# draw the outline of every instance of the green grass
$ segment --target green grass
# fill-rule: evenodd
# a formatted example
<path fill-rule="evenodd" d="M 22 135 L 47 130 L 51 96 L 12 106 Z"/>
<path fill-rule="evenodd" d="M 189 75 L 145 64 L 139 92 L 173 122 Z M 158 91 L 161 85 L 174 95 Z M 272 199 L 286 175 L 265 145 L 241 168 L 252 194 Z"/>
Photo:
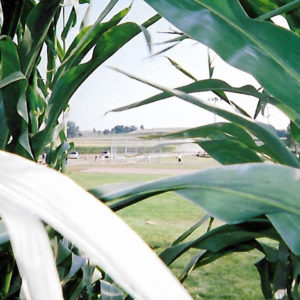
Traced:
<path fill-rule="evenodd" d="M 76 151 L 80 153 L 81 154 L 99 154 L 103 151 L 109 151 L 110 149 L 111 148 L 106 146 L 101 147 L 89 146 L 75 146 L 74 149 L 74 151 Z"/>
<path fill-rule="evenodd" d="M 168 193 L 150 198 L 118 212 L 119 216 L 123 219 L 152 247 L 159 253 L 173 241 L 183 232 L 199 220 L 205 214 L 202 210 L 194 204 L 172 193 Z M 260 290 L 260 283 L 258 274 L 253 264 L 260 259 L 260 255 L 255 251 L 248 253 L 241 253 L 227 256 L 210 264 L 193 271 L 184 283 L 194 299 L 241 299 L 245 300 L 264 299 Z M 116 174 L 82 173 L 75 170 L 67 173 L 70 177 L 85 188 L 89 188 L 105 184 L 120 182 L 145 181 L 154 180 L 163 176 L 144 174 Z M 171 265 L 172 272 L 178 277 L 193 255 L 197 253 L 196 249 L 186 254 Z M 206 228 L 204 225 L 195 235 L 203 234 Z"/>

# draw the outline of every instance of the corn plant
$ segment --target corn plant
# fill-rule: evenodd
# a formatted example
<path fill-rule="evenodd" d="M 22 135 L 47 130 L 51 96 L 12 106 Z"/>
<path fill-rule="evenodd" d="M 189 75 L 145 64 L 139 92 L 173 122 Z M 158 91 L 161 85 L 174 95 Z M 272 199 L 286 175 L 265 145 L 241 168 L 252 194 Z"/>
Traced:
<path fill-rule="evenodd" d="M 0 252 L 1 258 L 0 291 L 1 299 L 23 298 L 30 299 L 89 299 L 108 298 L 121 299 L 128 296 L 113 284 L 110 275 L 123 287 L 126 292 L 139 299 L 156 299 L 160 297 L 174 299 L 190 299 L 188 295 L 156 260 L 144 258 L 148 255 L 153 256 L 142 243 L 138 242 L 134 248 L 144 249 L 141 253 L 134 252 L 130 266 L 130 250 L 124 251 L 123 244 L 131 241 L 126 239 L 119 246 L 110 244 L 114 241 L 122 241 L 115 236 L 114 230 L 129 232 L 123 224 L 118 226 L 119 220 L 108 211 L 102 213 L 101 204 L 63 177 L 27 161 L 1 152 L 0 187 L 1 206 L 0 210 L 1 218 Z M 68 112 L 68 102 L 74 93 L 89 75 L 131 39 L 159 19 L 158 14 L 140 26 L 132 22 L 122 22 L 131 7 L 125 8 L 109 19 L 108 14 L 118 1 L 111 0 L 92 25 L 87 26 L 84 19 L 77 35 L 72 39 L 69 33 L 78 21 L 76 6 L 89 5 L 89 0 L 71 1 L 71 8 L 66 1 L 1 0 L 0 73 L 0 149 L 17 154 L 33 161 L 37 161 L 42 152 L 48 149 L 46 164 L 58 170 L 63 170 L 66 156 L 72 146 L 67 141 L 65 131 L 65 116 Z M 135 267 L 142 268 L 142 262 L 136 264 L 136 259 L 140 259 L 147 263 L 159 266 L 155 274 L 165 274 L 166 280 L 152 275 L 149 268 L 145 265 L 147 272 L 134 271 Z M 96 223 L 85 224 L 91 217 Z M 54 249 L 55 261 L 51 250 Z M 142 286 L 135 280 L 141 280 Z M 171 288 L 173 282 L 176 287 Z"/>
<path fill-rule="evenodd" d="M 182 282 L 194 268 L 200 267 L 228 254 L 255 249 L 259 250 L 264 256 L 256 265 L 261 278 L 262 292 L 266 299 L 299 299 L 299 289 L 300 275 L 299 271 L 300 241 L 299 236 L 300 220 L 298 212 L 299 206 L 299 196 L 298 192 L 300 163 L 298 157 L 293 154 L 271 129 L 255 120 L 264 105 L 270 103 L 282 111 L 291 121 L 291 132 L 295 140 L 299 142 L 299 102 L 300 80 L 299 66 L 300 56 L 297 50 L 300 46 L 299 27 L 300 13 L 300 1 L 269 0 L 265 1 L 211 0 L 185 0 L 181 1 L 161 0 L 146 0 L 152 7 L 181 31 L 180 39 L 191 38 L 204 44 L 211 48 L 228 63 L 254 76 L 262 87 L 258 90 L 251 86 L 233 87 L 223 81 L 214 79 L 200 80 L 190 77 L 195 81 L 190 84 L 172 89 L 142 79 L 123 71 L 117 70 L 134 79 L 159 89 L 162 93 L 113 111 L 120 111 L 137 107 L 174 96 L 220 116 L 228 121 L 190 129 L 166 136 L 170 138 L 192 138 L 214 158 L 226 166 L 219 168 L 137 185 L 131 188 L 119 186 L 117 191 L 112 187 L 96 188 L 90 191 L 105 201 L 120 200 L 110 205 L 112 209 L 118 210 L 151 196 L 169 191 L 173 191 L 192 201 L 206 210 L 209 216 L 223 220 L 227 224 L 217 228 L 192 241 L 187 242 L 186 238 L 204 222 L 198 223 L 180 236 L 172 245 L 161 254 L 162 259 L 169 265 L 191 248 L 199 249 L 198 254 L 193 258 L 180 277 Z M 227 96 L 226 92 L 250 95 L 257 99 L 257 109 L 253 116 L 243 110 Z M 210 90 L 215 93 L 229 105 L 237 109 L 237 113 L 218 107 L 192 94 Z M 284 16 L 290 27 L 290 31 L 274 24 L 270 19 L 278 15 Z M 275 243 L 268 244 L 261 242 L 260 237 L 271 239 Z M 178 42 L 178 38 L 172 41 Z"/>
<path fill-rule="evenodd" d="M 1 232 L 0 236 L 1 254 L 6 261 L 1 260 L 1 277 L 5 277 L 6 281 L 1 281 L 1 299 L 12 299 L 22 297 L 26 299 L 49 299 L 53 300 L 66 299 L 101 299 L 109 298 L 114 299 L 123 299 L 123 293 L 111 284 L 110 276 L 136 299 L 191 299 L 187 293 L 170 272 L 150 249 L 126 224 L 104 205 L 65 176 L 44 166 L 39 165 L 19 156 L 0 151 L 0 194 Z M 21 280 L 12 273 L 13 267 L 10 263 L 10 252 L 7 244 L 10 240 L 22 280 L 22 287 L 21 296 L 18 286 Z M 55 237 L 50 244 L 49 236 L 53 236 L 54 229 L 64 236 L 64 239 Z M 93 262 L 94 267 L 87 263 L 87 258 Z M 54 260 L 51 244 L 56 251 Z M 102 267 L 97 272 L 94 266 Z M 65 287 L 62 293 L 61 283 Z M 70 247 L 70 242 L 75 243 Z"/>
<path fill-rule="evenodd" d="M 68 34 L 72 27 L 76 25 L 77 16 L 75 6 L 68 10 L 61 0 L 51 1 L 1 1 L 3 12 L 3 22 L 1 30 L 0 50 L 1 56 L 1 80 L 5 80 L 1 88 L 0 109 L 1 129 L 0 142 L 0 149 L 19 154 L 36 161 L 47 146 L 51 148 L 47 156 L 47 164 L 59 170 L 63 168 L 66 155 L 70 146 L 67 142 L 65 131 L 64 116 L 68 111 L 68 103 L 71 97 L 89 75 L 131 39 L 139 33 L 142 27 L 132 22 L 120 23 L 127 14 L 130 8 L 125 8 L 110 19 L 104 23 L 104 19 L 118 1 L 111 1 L 92 26 L 84 26 L 73 40 L 68 39 Z M 142 24 L 145 29 L 158 20 L 158 15 Z M 59 23 L 62 19 L 67 20 L 61 30 Z M 46 72 L 42 73 L 43 62 L 46 67 Z M 53 142 L 57 139 L 61 140 L 58 146 Z M 78 1 L 85 4 L 90 1 Z M 91 59 L 86 58 L 91 54 Z"/>

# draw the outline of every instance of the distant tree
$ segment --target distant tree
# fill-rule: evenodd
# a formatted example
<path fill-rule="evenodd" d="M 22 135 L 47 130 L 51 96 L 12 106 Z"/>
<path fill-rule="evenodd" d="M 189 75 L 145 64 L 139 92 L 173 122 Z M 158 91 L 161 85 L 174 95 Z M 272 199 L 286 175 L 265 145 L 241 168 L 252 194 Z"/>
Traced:
<path fill-rule="evenodd" d="M 124 126 L 122 125 L 117 125 L 112 129 L 114 130 L 116 134 L 123 133 L 124 131 Z"/>
<path fill-rule="evenodd" d="M 126 126 L 125 125 L 123 132 L 123 133 L 127 133 L 132 131 L 130 127 Z"/>
<path fill-rule="evenodd" d="M 136 131 L 138 128 L 137 127 L 133 125 L 134 126 L 130 126 L 130 131 Z"/>
<path fill-rule="evenodd" d="M 120 125 L 116 125 L 111 131 L 111 133 L 117 133 L 115 134 L 126 133 L 131 132 L 137 130 L 137 127 L 135 126 L 128 126 Z"/>
<path fill-rule="evenodd" d="M 276 129 L 277 135 L 280 137 L 286 137 L 288 133 L 286 132 L 288 131 L 283 129 L 281 130 Z"/>
<path fill-rule="evenodd" d="M 67 137 L 69 138 L 73 138 L 80 135 L 80 133 L 79 126 L 76 126 L 76 123 L 73 121 L 68 121 L 67 124 Z"/>
<path fill-rule="evenodd" d="M 140 130 L 144 130 L 144 128 L 145 130 L 144 125 L 140 125 Z"/>
<path fill-rule="evenodd" d="M 107 134 L 106 135 L 110 133 L 111 134 L 117 134 L 128 133 L 134 131 L 136 131 L 138 128 L 136 126 L 132 125 L 133 126 L 116 125 L 115 127 L 110 130 L 106 129 L 103 132 L 103 134 Z"/>

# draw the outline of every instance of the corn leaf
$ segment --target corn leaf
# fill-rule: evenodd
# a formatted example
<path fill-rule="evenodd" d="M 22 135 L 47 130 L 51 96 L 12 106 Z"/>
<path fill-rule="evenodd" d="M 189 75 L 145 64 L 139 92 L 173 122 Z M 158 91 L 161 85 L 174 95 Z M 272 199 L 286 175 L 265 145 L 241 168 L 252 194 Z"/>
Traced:
<path fill-rule="evenodd" d="M 112 18 L 109 22 L 103 23 L 97 23 L 91 26 L 89 26 L 80 31 L 80 32 L 74 39 L 64 56 L 63 62 L 55 75 L 54 83 L 59 79 L 62 73 L 67 70 L 74 66 L 78 65 L 87 54 L 95 45 L 100 37 L 102 36 L 104 32 L 115 26 L 126 16 L 129 11 L 129 7 L 121 11 Z"/>
<path fill-rule="evenodd" d="M 40 299 L 51 300 L 55 299 L 62 300 L 63 298 L 59 280 L 48 237 L 41 221 L 28 210 L 22 207 L 19 207 L 11 203 L 9 199 L 10 194 L 4 192 L 1 196 L 0 212 L 8 231 L 10 239 L 14 252 L 20 274 L 23 280 L 22 287 L 27 299 Z"/>
<path fill-rule="evenodd" d="M 21 42 L 18 47 L 18 52 L 19 52 L 22 70 L 26 77 L 29 77 L 34 66 L 41 49 L 41 47 L 47 35 L 48 30 L 50 26 L 55 13 L 59 8 L 61 0 L 56 0 L 50 1 L 46 0 L 42 0 L 31 10 L 27 18 L 24 36 Z"/>
<path fill-rule="evenodd" d="M 20 71 L 20 63 L 16 47 L 13 41 L 8 37 L 2 37 L 0 40 L 1 64 L 1 78 L 4 83 L 1 92 L 1 96 L 3 108 L 2 115 L 5 111 L 5 122 L 13 138 L 12 142 L 10 144 L 8 149 L 27 157 L 33 157 L 28 137 L 28 122 L 29 120 L 26 101 L 25 93 L 27 86 L 27 81 Z M 6 140 L 7 133 L 2 137 Z"/>
<path fill-rule="evenodd" d="M 2 26 L 1 31 L 1 35 L 7 35 L 11 37 L 13 40 L 16 31 L 23 7 L 23 0 L 20 1 L 2 0 L 1 5 L 4 17 Z"/>
<path fill-rule="evenodd" d="M 185 0 L 175 2 L 171 0 L 145 0 L 150 5 L 174 25 L 192 38 L 201 42 L 213 49 L 227 62 L 235 67 L 253 75 L 268 93 L 293 110 L 292 120 L 296 120 L 300 112 L 300 108 L 298 102 L 300 95 L 300 57 L 299 52 L 293 50 L 300 48 L 300 38 L 295 34 L 269 22 L 253 20 L 247 16 L 238 0 L 226 0 L 222 1 L 216 0 Z"/>
<path fill-rule="evenodd" d="M 37 278 L 35 285 L 31 290 L 39 289 L 41 285 L 36 274 L 29 274 L 26 266 L 36 260 L 39 255 L 31 256 L 30 250 L 25 261 L 19 246 L 27 242 L 27 238 L 22 239 L 21 235 L 34 236 L 38 226 L 42 224 L 38 219 L 48 224 L 62 234 L 88 256 L 92 262 L 100 266 L 119 284 L 136 299 L 192 299 L 190 297 L 170 272 L 149 248 L 132 230 L 104 205 L 65 176 L 50 169 L 17 156 L 0 151 L 1 168 L 0 173 L 0 205 L 1 215 L 8 224 L 9 233 L 14 235 L 13 240 L 13 247 L 18 265 L 23 264 L 26 269 L 22 274 L 25 282 L 31 279 L 26 276 Z M 37 248 L 40 237 L 41 231 L 37 239 L 28 238 Z M 27 217 L 31 216 L 30 223 L 35 228 L 27 227 Z M 19 213 L 24 216 L 18 220 Z M 45 290 L 46 281 L 42 281 Z M 32 299 L 48 299 L 36 297 Z"/>
<path fill-rule="evenodd" d="M 134 23 L 125 23 L 120 25 L 116 26 L 105 32 L 98 39 L 91 59 L 87 62 L 74 67 L 64 73 L 54 86 L 49 102 L 47 114 L 47 119 L 46 128 L 40 132 L 33 138 L 35 153 L 40 153 L 43 149 L 44 145 L 51 140 L 51 136 L 58 117 L 65 108 L 70 98 L 79 87 L 90 74 L 110 57 L 114 54 L 130 40 L 138 34 L 140 33 L 140 27 Z M 161 17 L 155 16 L 144 23 L 145 27 L 149 26 L 156 22 Z"/>
<path fill-rule="evenodd" d="M 161 90 L 173 96 L 175 96 L 187 102 L 202 108 L 213 113 L 217 114 L 227 120 L 242 127 L 247 130 L 252 134 L 256 136 L 263 144 L 264 149 L 273 160 L 280 163 L 295 167 L 300 167 L 300 164 L 296 157 L 290 153 L 284 144 L 280 140 L 273 131 L 263 124 L 256 122 L 251 119 L 223 109 L 217 107 L 212 105 L 206 101 L 185 93 L 178 90 L 173 90 L 151 82 L 142 79 L 138 77 L 116 68 L 112 68 L 115 70 L 131 78 Z M 132 105 L 136 106 L 140 105 L 136 103 Z M 124 110 L 129 107 L 128 106 L 121 109 Z"/>
<path fill-rule="evenodd" d="M 220 219 L 228 223 L 239 223 L 244 222 L 254 217 L 266 214 L 283 239 L 289 246 L 296 255 L 300 255 L 300 244 L 298 235 L 298 231 L 300 224 L 300 207 L 298 199 L 298 194 L 300 173 L 299 169 L 290 167 L 270 164 L 252 163 L 222 167 L 169 178 L 130 187 L 110 193 L 106 191 L 102 193 L 101 188 L 93 189 L 93 194 L 107 201 L 120 199 L 124 202 L 137 202 L 156 194 L 173 191 L 197 204 L 207 211 L 209 215 Z"/>
<path fill-rule="evenodd" d="M 232 87 L 227 83 L 221 80 L 215 79 L 206 79 L 204 80 L 200 80 L 184 86 L 178 87 L 175 89 L 186 93 L 194 93 L 210 91 L 217 92 L 228 92 L 241 94 L 245 95 L 249 95 L 258 98 L 263 98 L 261 97 L 268 98 L 261 93 L 256 90 L 253 86 L 248 85 L 240 87 Z M 144 105 L 148 104 L 153 103 L 160 100 L 166 99 L 172 96 L 167 92 L 162 92 L 138 102 L 129 105 L 114 109 L 110 112 L 117 112 L 135 108 Z"/>
<path fill-rule="evenodd" d="M 264 154 L 264 148 L 258 147 L 249 133 L 241 127 L 233 123 L 224 123 L 220 122 L 199 127 L 189 129 L 179 132 L 165 135 L 166 138 L 194 138 L 196 143 L 200 145 L 205 151 L 222 164 L 230 164 L 248 162 L 258 162 L 263 161 L 262 157 L 257 153 Z"/>

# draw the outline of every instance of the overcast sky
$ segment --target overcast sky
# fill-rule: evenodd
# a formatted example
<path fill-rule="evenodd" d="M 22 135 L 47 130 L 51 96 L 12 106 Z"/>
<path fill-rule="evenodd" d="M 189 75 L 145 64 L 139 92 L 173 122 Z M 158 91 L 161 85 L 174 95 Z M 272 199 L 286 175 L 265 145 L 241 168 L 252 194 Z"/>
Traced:
<path fill-rule="evenodd" d="M 104 116 L 105 112 L 117 107 L 129 104 L 160 92 L 155 89 L 126 77 L 111 70 L 105 66 L 114 66 L 150 81 L 173 88 L 193 82 L 192 80 L 175 69 L 168 61 L 166 56 L 170 57 L 191 73 L 198 79 L 208 79 L 207 47 L 193 41 L 185 41 L 171 50 L 159 56 L 150 57 L 144 36 L 141 34 L 126 45 L 88 78 L 74 95 L 70 103 L 71 107 L 69 119 L 76 122 L 82 130 L 94 129 L 99 130 L 110 129 L 119 124 L 141 126 L 148 128 L 177 127 L 194 127 L 214 122 L 214 115 L 178 99 L 173 98 L 143 107 L 124 112 L 108 114 Z M 214 61 L 215 65 L 214 78 L 222 79 L 234 86 L 249 84 L 259 87 L 255 80 L 250 76 L 229 66 L 216 57 Z M 135 0 L 132 9 L 126 18 L 127 21 L 134 21 L 141 24 L 155 13 L 143 0 Z M 157 43 L 169 39 L 170 36 L 159 32 L 176 28 L 163 19 L 151 27 L 152 42 Z M 278 128 L 286 128 L 288 123 L 286 118 L 277 112 L 275 108 L 269 108 L 269 118 L 260 117 L 259 121 L 269 122 Z M 251 114 L 255 111 L 256 100 L 251 97 L 235 95 L 230 95 L 230 99 L 235 100 Z M 97 1 L 92 1 L 91 20 L 94 20 L 108 1 Z M 121 0 L 112 14 L 129 5 L 131 1 Z M 202 93 L 197 95 L 204 100 L 215 96 L 210 93 Z M 161 46 L 155 46 L 154 53 L 159 50 Z M 217 121 L 222 120 L 217 117 Z"/>

